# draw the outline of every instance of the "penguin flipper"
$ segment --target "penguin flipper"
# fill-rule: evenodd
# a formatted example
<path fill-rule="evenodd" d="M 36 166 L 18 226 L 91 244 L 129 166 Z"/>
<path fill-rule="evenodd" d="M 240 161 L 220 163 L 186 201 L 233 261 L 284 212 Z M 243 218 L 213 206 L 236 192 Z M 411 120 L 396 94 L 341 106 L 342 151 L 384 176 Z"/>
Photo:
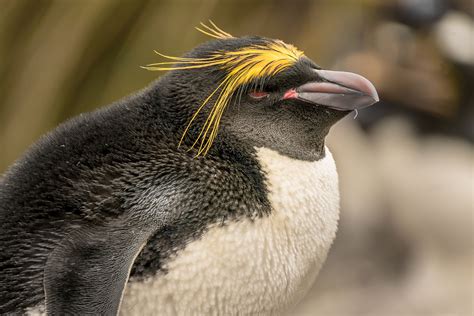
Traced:
<path fill-rule="evenodd" d="M 114 315 L 118 313 L 125 286 L 135 259 L 154 230 L 150 227 L 132 227 L 126 225 L 108 225 L 104 227 L 93 227 L 81 228 L 63 240 L 61 244 L 55 248 L 49 257 L 44 270 L 44 282 L 46 311 L 48 315 L 63 315 L 67 314 L 80 315 L 92 314 L 109 315 Z"/>

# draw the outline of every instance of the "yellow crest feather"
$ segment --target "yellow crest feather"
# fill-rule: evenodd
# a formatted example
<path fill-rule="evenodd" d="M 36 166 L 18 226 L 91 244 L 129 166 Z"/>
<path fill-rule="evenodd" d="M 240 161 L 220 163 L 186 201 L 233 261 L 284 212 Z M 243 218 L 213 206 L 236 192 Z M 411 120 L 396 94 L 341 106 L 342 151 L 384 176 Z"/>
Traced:
<path fill-rule="evenodd" d="M 178 70 L 187 69 L 197 69 L 215 66 L 226 71 L 226 75 L 214 90 L 203 102 L 192 116 L 181 138 L 178 146 L 180 146 L 193 122 L 202 109 L 214 96 L 217 98 L 197 138 L 189 149 L 193 149 L 199 144 L 196 156 L 205 155 L 209 150 L 217 134 L 221 118 L 224 111 L 231 99 L 238 91 L 242 87 L 258 80 L 272 76 L 292 66 L 303 56 L 303 52 L 290 45 L 278 40 L 270 40 L 268 43 L 244 47 L 234 51 L 214 51 L 208 57 L 202 58 L 176 57 L 165 55 L 155 51 L 159 55 L 171 61 L 150 64 L 143 68 L 154 71 Z M 201 24 L 204 29 L 196 28 L 201 32 L 209 36 L 220 39 L 232 38 L 232 35 L 221 30 L 210 20 L 211 27 Z"/>
<path fill-rule="evenodd" d="M 200 22 L 200 24 L 204 29 L 198 28 L 200 27 L 195 27 L 196 29 L 197 30 L 206 35 L 219 39 L 233 38 L 234 37 L 230 34 L 224 31 L 218 27 L 210 20 L 209 19 L 210 26 L 205 25 L 204 23 Z"/>

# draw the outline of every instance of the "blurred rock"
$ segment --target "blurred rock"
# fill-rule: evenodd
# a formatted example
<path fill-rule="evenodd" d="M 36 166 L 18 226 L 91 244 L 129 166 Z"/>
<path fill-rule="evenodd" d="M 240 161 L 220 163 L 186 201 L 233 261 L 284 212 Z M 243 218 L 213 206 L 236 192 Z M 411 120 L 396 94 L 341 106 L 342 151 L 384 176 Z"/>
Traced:
<path fill-rule="evenodd" d="M 466 315 L 472 315 L 473 281 L 473 245 L 474 149 L 469 143 L 445 137 L 420 138 L 406 120 L 395 119 L 383 121 L 372 131 L 370 139 L 366 139 L 351 120 L 346 120 L 343 125 L 336 128 L 331 139 L 331 147 L 338 162 L 341 185 L 342 207 L 340 231 L 329 257 L 312 292 L 290 315 Z"/>
<path fill-rule="evenodd" d="M 474 21 L 468 14 L 461 12 L 451 11 L 437 24 L 435 30 L 438 43 L 445 55 L 452 60 L 456 62 L 472 66 L 474 66 Z"/>

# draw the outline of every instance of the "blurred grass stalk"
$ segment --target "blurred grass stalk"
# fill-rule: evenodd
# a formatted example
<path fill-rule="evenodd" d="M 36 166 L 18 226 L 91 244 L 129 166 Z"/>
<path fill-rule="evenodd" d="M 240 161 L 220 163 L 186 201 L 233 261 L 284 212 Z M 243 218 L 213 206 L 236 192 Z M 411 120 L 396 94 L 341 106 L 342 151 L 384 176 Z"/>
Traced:
<path fill-rule="evenodd" d="M 356 38 L 347 43 L 332 39 L 337 34 L 345 34 L 345 38 L 351 38 L 347 33 L 357 29 L 360 21 L 370 15 L 370 8 L 374 1 L 313 1 L 309 0 L 289 1 L 282 0 L 272 1 L 189 0 L 143 1 L 87 0 L 81 1 L 49 0 L 2 0 L 0 14 L 0 131 L 0 172 L 4 171 L 24 150 L 40 136 L 67 118 L 109 103 L 143 87 L 156 78 L 156 74 L 145 71 L 138 66 L 156 61 L 158 57 L 152 53 L 154 49 L 173 54 L 181 54 L 207 39 L 193 30 L 200 21 L 211 19 L 226 30 L 236 35 L 255 34 L 279 38 L 295 44 L 322 63 L 328 63 L 334 60 L 334 51 L 344 49 L 358 42 Z M 345 20 L 342 24 L 335 20 L 334 12 L 338 12 L 338 19 Z"/>

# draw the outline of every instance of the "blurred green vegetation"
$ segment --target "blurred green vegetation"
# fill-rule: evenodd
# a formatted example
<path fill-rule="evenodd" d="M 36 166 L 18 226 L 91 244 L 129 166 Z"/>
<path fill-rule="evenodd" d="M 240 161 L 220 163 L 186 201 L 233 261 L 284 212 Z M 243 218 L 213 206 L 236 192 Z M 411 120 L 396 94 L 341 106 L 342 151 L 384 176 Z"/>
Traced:
<path fill-rule="evenodd" d="M 2 172 L 40 136 L 72 116 L 103 106 L 142 88 L 161 75 L 138 67 L 161 60 L 152 50 L 174 55 L 180 55 L 209 38 L 194 30 L 195 26 L 210 19 L 235 36 L 258 35 L 281 39 L 298 47 L 321 66 L 360 73 L 374 82 L 383 100 L 387 100 L 390 108 L 401 106 L 432 114 L 446 120 L 429 122 L 435 129 L 456 130 L 469 134 L 469 121 L 473 116 L 473 94 L 469 86 L 473 81 L 472 66 L 460 65 L 442 53 L 442 44 L 451 41 L 444 53 L 464 54 L 464 63 L 469 60 L 469 45 L 457 32 L 458 23 L 470 24 L 474 13 L 474 8 L 470 0 L 362 0 L 261 0 L 135 0 L 0 0 L 1 7 L 0 14 L 0 172 Z M 462 14 L 449 15 L 445 23 L 436 23 L 444 14 L 453 9 Z"/>
<path fill-rule="evenodd" d="M 2 0 L 0 15 L 0 172 L 4 171 L 24 150 L 40 136 L 68 118 L 110 103 L 145 86 L 161 74 L 140 69 L 139 66 L 158 61 L 160 57 L 152 53 L 155 49 L 165 53 L 180 55 L 208 38 L 193 29 L 201 21 L 211 19 L 225 30 L 236 36 L 247 35 L 260 35 L 282 39 L 299 47 L 320 64 L 329 64 L 335 60 L 334 52 L 356 45 L 359 39 L 354 32 L 361 29 L 360 22 L 366 23 L 375 7 L 371 1 L 258 1 L 177 0 L 151 1 L 82 0 L 78 1 L 52 0 Z M 338 12 L 336 18 L 332 12 Z"/>
<path fill-rule="evenodd" d="M 472 315 L 472 242 L 473 178 L 474 58 L 473 48 L 474 8 L 471 0 L 161 0 L 0 0 L 0 175 L 40 136 L 71 117 L 106 105 L 146 86 L 162 74 L 144 70 L 139 66 L 161 61 L 153 50 L 172 55 L 180 55 L 209 38 L 193 29 L 209 19 L 234 36 L 259 35 L 280 39 L 295 45 L 322 67 L 357 72 L 374 82 L 382 100 L 378 105 L 362 111 L 356 120 L 348 119 L 338 124 L 330 133 L 329 144 L 336 158 L 340 178 L 342 214 L 338 236 L 316 285 L 295 315 Z"/>

